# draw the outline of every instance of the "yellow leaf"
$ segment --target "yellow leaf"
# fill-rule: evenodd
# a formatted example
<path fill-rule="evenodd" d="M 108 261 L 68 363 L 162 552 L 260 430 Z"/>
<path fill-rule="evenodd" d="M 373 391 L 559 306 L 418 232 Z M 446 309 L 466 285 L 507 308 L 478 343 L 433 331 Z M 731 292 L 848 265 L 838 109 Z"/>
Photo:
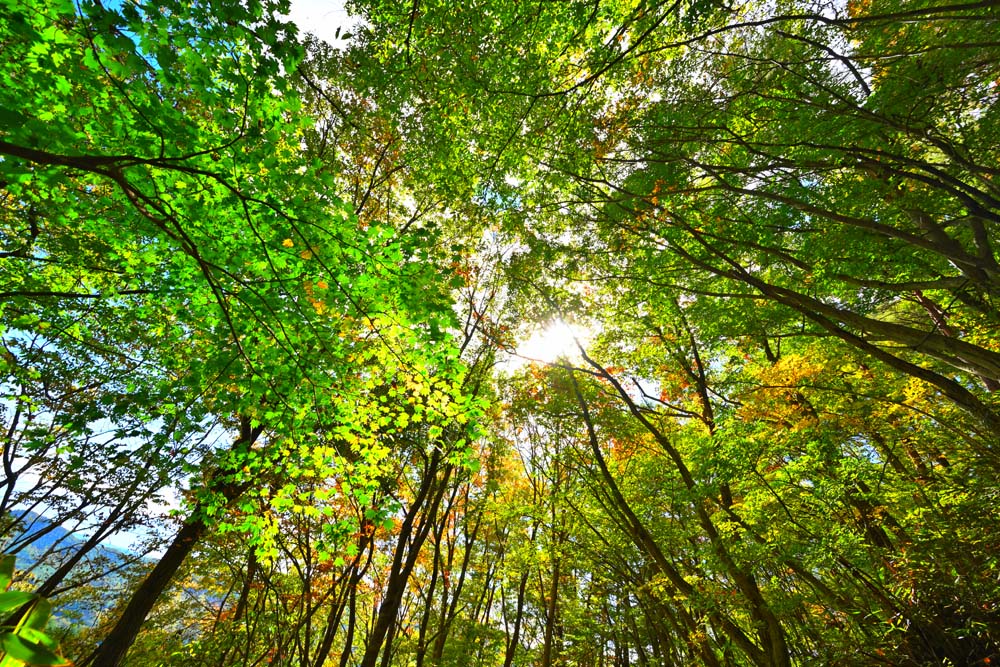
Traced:
<path fill-rule="evenodd" d="M 287 238 L 282 241 L 282 245 L 287 248 L 290 248 L 294 246 L 294 242 L 289 238 Z"/>

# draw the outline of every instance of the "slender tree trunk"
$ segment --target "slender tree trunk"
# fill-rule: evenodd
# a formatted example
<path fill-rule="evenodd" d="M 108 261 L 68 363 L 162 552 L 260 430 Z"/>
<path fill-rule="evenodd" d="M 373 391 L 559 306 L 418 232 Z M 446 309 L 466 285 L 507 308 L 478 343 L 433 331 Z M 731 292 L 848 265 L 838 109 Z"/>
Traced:
<path fill-rule="evenodd" d="M 389 650 L 387 643 L 391 628 L 397 621 L 397 615 L 408 578 L 414 567 L 421 548 L 428 535 L 449 480 L 452 467 L 448 465 L 439 479 L 437 475 L 441 457 L 440 451 L 435 449 L 424 473 L 425 477 L 409 512 L 401 525 L 389 578 L 382 603 L 380 607 L 361 662 L 360 667 L 375 667 L 381 649 Z M 422 512 L 424 519 L 414 532 L 415 520 Z M 430 503 L 425 505 L 429 497 Z"/>
<path fill-rule="evenodd" d="M 415 655 L 415 667 L 422 667 L 427 652 L 428 632 L 433 611 L 435 593 L 440 570 L 440 547 L 443 530 L 443 522 L 435 533 L 434 548 L 434 555 L 432 559 L 432 571 L 430 580 L 427 588 L 426 601 L 421 619 Z"/>
<path fill-rule="evenodd" d="M 353 652 L 353 645 L 357 622 L 357 587 L 353 585 L 349 587 L 348 610 L 348 626 L 346 631 L 344 647 L 339 662 L 339 667 L 347 667 L 348 663 Z"/>
<path fill-rule="evenodd" d="M 233 616 L 233 622 L 239 622 L 243 617 L 246 612 L 249 598 L 253 583 L 257 573 L 258 566 L 258 562 L 255 549 L 251 548 L 249 551 L 245 577 Z"/>
<path fill-rule="evenodd" d="M 515 612 L 514 627 L 506 647 L 505 656 L 503 667 L 512 667 L 514 658 L 520 641 L 520 633 L 524 611 L 527 584 L 529 577 L 529 572 L 525 570 L 522 574 L 519 584 Z"/>
<path fill-rule="evenodd" d="M 339 594 L 335 607 L 330 613 L 327 619 L 326 627 L 321 644 L 314 657 L 313 664 L 320 667 L 324 664 L 332 648 L 342 616 L 360 581 L 370 566 L 374 553 L 373 542 L 362 535 L 358 543 L 358 554 L 352 563 L 348 575 L 343 578 L 344 586 Z M 359 567 L 361 556 L 367 550 L 366 561 L 364 567 Z M 344 654 L 346 655 L 350 646 L 350 639 L 348 639 Z"/>
<path fill-rule="evenodd" d="M 541 667 L 551 667 L 553 659 L 555 628 L 557 623 L 558 607 L 559 580 L 561 573 L 561 558 L 556 556 L 553 566 L 552 575 L 547 596 L 546 613 Z"/>
<path fill-rule="evenodd" d="M 632 509 L 611 473 L 601 451 L 590 413 L 575 376 L 571 374 L 570 378 L 587 431 L 590 447 L 607 489 L 611 503 L 619 516 L 620 525 L 636 546 L 650 557 L 657 570 L 665 575 L 674 589 L 685 596 L 694 596 L 694 588 L 664 554 L 655 539 Z M 721 628 L 734 644 L 738 646 L 754 663 L 762 665 L 767 664 L 767 653 L 757 646 L 732 619 L 714 610 L 710 616 Z M 612 376 L 606 375 L 632 411 L 655 437 L 658 433 L 641 415 L 620 384 Z M 691 645 L 692 649 L 701 654 L 706 665 L 717 665 L 712 648 L 706 637 Z M 683 462 L 678 460 L 679 454 L 673 449 L 673 458 L 682 476 L 690 474 Z M 694 629 L 694 619 L 681 606 L 677 610 L 687 625 Z M 596 368 L 602 368 L 585 354 L 584 359 Z M 771 631 L 767 625 L 763 624 L 762 630 Z M 786 663 L 776 662 L 777 666 L 784 667 Z M 686 478 L 685 483 L 691 488 Z M 686 641 L 692 642 L 689 636 Z"/>

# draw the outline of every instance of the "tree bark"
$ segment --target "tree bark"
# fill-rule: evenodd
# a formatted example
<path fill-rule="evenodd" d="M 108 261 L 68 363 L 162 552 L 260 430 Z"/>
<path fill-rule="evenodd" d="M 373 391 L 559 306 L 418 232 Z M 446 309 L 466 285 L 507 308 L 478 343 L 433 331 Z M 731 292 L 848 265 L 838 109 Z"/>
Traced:
<path fill-rule="evenodd" d="M 448 465 L 439 480 L 437 475 L 441 458 L 440 450 L 435 449 L 425 471 L 420 489 L 408 513 L 401 526 L 386 590 L 363 656 L 360 667 L 376 667 L 381 649 L 390 650 L 386 639 L 390 637 L 391 628 L 396 622 L 401 600 L 406 588 L 406 583 L 415 565 L 420 549 L 429 533 L 452 471 L 452 466 Z M 424 520 L 414 529 L 414 523 L 423 508 Z M 429 497 L 430 503 L 425 505 Z"/>
<path fill-rule="evenodd" d="M 187 556 L 204 535 L 207 527 L 202 519 L 197 518 L 188 522 L 180 529 L 164 555 L 133 595 L 115 626 L 91 656 L 80 663 L 81 667 L 118 667 L 137 635 L 148 614 Z"/>
<path fill-rule="evenodd" d="M 188 520 L 181 528 L 161 559 L 135 592 L 116 624 L 98 647 L 87 658 L 80 662 L 80 667 L 118 667 L 128 650 L 134 642 L 144 621 L 187 557 L 209 528 L 204 519 L 203 506 L 199 504 Z M 259 426 L 253 427 L 248 416 L 240 419 L 240 435 L 233 445 L 233 450 L 248 449 L 260 435 L 263 429 Z M 228 504 L 240 497 L 250 485 L 246 482 L 238 484 L 232 483 L 220 483 L 217 490 Z M 224 477 L 225 471 L 218 471 L 217 478 Z"/>

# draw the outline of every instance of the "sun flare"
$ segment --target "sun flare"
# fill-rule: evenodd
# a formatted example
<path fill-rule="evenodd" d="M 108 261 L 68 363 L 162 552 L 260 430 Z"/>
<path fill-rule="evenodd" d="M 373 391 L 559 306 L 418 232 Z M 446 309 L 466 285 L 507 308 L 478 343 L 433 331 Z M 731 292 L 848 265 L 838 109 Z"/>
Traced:
<path fill-rule="evenodd" d="M 538 330 L 517 346 L 515 354 L 526 362 L 534 361 L 544 363 L 552 363 L 560 359 L 574 360 L 579 358 L 580 354 L 579 343 L 584 345 L 589 333 L 582 327 L 567 324 L 559 319 Z"/>

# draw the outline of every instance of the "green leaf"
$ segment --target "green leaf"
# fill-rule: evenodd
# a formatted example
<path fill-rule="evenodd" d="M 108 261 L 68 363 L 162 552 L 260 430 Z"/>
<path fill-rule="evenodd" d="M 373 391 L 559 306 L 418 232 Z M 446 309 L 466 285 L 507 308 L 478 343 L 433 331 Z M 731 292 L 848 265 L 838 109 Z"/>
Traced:
<path fill-rule="evenodd" d="M 46 598 L 39 598 L 33 606 L 26 618 L 24 624 L 27 628 L 31 628 L 37 630 L 44 628 L 51 615 L 51 602 Z"/>
<path fill-rule="evenodd" d="M 65 665 L 69 662 L 41 644 L 27 640 L 10 632 L 0 633 L 0 648 L 8 655 L 31 665 L 50 666 Z"/>
<path fill-rule="evenodd" d="M 34 593 L 19 591 L 7 591 L 0 594 L 0 611 L 7 611 L 16 609 L 38 597 Z"/>
<path fill-rule="evenodd" d="M 37 629 L 23 626 L 16 631 L 17 635 L 27 640 L 47 647 L 54 651 L 58 650 L 58 642 L 51 637 Z"/>

